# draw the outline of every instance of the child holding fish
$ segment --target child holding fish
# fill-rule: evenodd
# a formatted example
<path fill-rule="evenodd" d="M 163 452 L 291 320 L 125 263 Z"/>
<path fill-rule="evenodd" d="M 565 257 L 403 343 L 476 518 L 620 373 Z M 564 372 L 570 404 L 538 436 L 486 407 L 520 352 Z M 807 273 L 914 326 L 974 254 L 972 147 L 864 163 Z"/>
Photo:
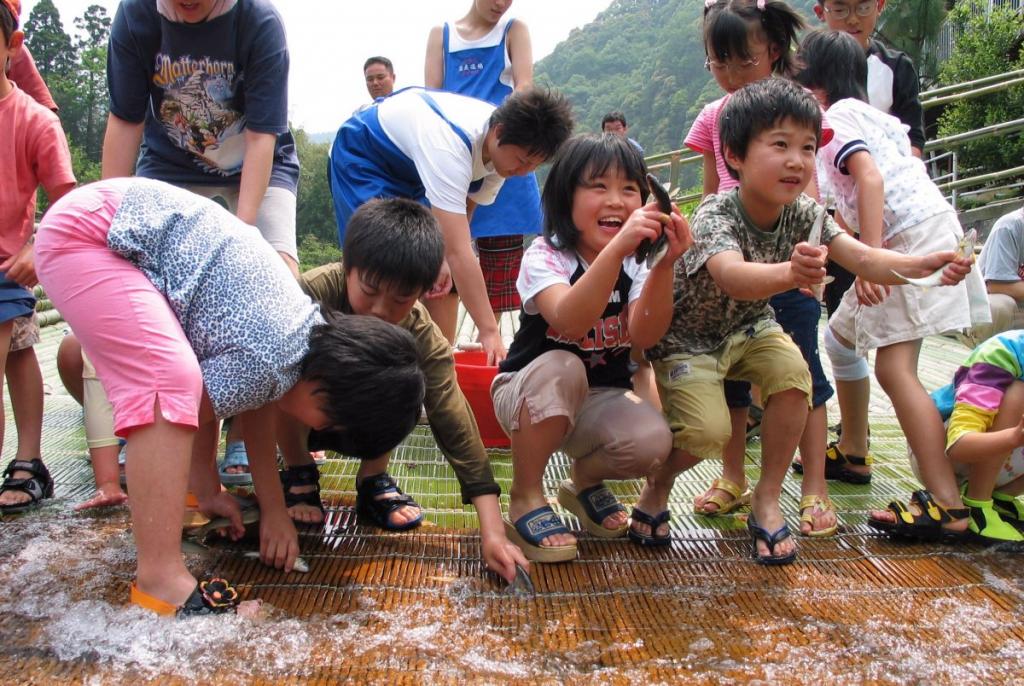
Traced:
<path fill-rule="evenodd" d="M 704 155 L 704 196 L 727 193 L 740 183 L 728 171 L 721 149 L 718 116 L 731 94 L 745 85 L 766 78 L 792 75 L 797 33 L 805 26 L 799 14 L 782 0 L 705 0 L 703 31 L 707 58 L 705 65 L 726 95 L 705 106 L 695 121 L 685 140 L 687 146 Z M 798 345 L 808 365 L 812 380 L 812 407 L 800 441 L 801 460 L 807 465 L 801 486 L 800 531 L 804 536 L 827 536 L 836 532 L 838 524 L 835 509 L 829 498 L 825 476 L 825 446 L 827 438 L 826 403 L 834 391 L 821 365 L 818 347 L 818 330 L 821 308 L 817 298 L 795 288 L 772 296 L 770 302 L 776 320 Z M 751 500 L 744 468 L 749 411 L 752 405 L 750 383 L 729 379 L 725 383 L 726 401 L 731 418 L 732 435 L 722 454 L 722 476 L 714 480 L 706 492 L 694 498 L 694 512 L 709 516 L 730 513 Z M 816 184 L 812 176 L 805 193 L 817 197 Z M 823 120 L 822 141 L 831 139 L 831 130 Z"/>
<path fill-rule="evenodd" d="M 880 522 L 902 523 L 901 531 L 931 535 L 937 526 L 962 532 L 968 525 L 957 487 L 944 453 L 942 419 L 916 375 L 922 338 L 991 320 L 980 274 L 975 272 L 958 288 L 924 288 L 911 284 L 892 287 L 879 285 L 877 279 L 858 278 L 831 318 L 824 338 L 839 393 L 844 439 L 848 431 L 865 431 L 858 439 L 867 440 L 866 403 L 851 403 L 842 386 L 856 383 L 869 375 L 865 354 L 876 348 L 875 376 L 892 401 L 896 415 L 921 468 L 922 479 L 930 492 L 915 499 L 916 507 L 906 521 L 892 510 L 875 513 Z M 819 177 L 826 179 L 837 200 L 837 210 L 867 246 L 913 255 L 962 247 L 964 237 L 955 212 L 928 177 L 923 163 L 913 155 L 905 128 L 898 120 L 871 107 L 866 101 L 867 62 L 863 50 L 850 34 L 817 30 L 804 37 L 799 54 L 805 67 L 796 77 L 826 108 L 835 136 L 818 154 Z M 898 275 L 919 276 L 897 269 Z"/>
<path fill-rule="evenodd" d="M 956 284 L 970 271 L 970 259 L 958 259 L 952 249 L 919 257 L 866 246 L 845 233 L 829 217 L 823 217 L 822 240 L 828 247 L 810 245 L 807 241 L 820 211 L 818 205 L 802 192 L 811 178 L 821 134 L 821 110 L 812 95 L 787 79 L 769 78 L 747 85 L 732 96 L 720 115 L 721 148 L 731 174 L 737 175 L 740 187 L 728 193 L 707 196 L 693 218 L 693 245 L 677 263 L 673 281 L 649 275 L 647 286 L 630 311 L 630 333 L 633 344 L 644 348 L 653 365 L 663 408 L 675 438 L 669 460 L 652 474 L 635 507 L 658 521 L 667 510 L 667 501 L 677 475 L 706 458 L 717 458 L 729 437 L 730 424 L 722 385 L 726 378 L 758 383 L 766 400 L 762 434 L 762 472 L 752 495 L 748 524 L 754 557 L 762 564 L 783 565 L 796 559 L 796 547 L 779 505 L 783 479 L 811 407 L 811 378 L 801 352 L 774 320 L 767 299 L 795 287 L 808 288 L 823 281 L 828 256 L 866 279 L 886 283 L 900 282 L 891 270 L 917 278 L 944 267 L 943 283 Z M 668 529 L 647 526 L 634 516 L 636 535 L 664 536 Z"/>
<path fill-rule="evenodd" d="M 523 303 L 520 327 L 491 389 L 496 417 L 511 438 L 513 469 L 506 534 L 532 562 L 569 561 L 577 556 L 576 540 L 549 505 L 543 490 L 543 473 L 553 453 L 560 448 L 572 459 L 570 477 L 559 484 L 558 499 L 594 537 L 609 538 L 627 536 L 626 511 L 603 481 L 646 477 L 665 460 L 671 448 L 671 434 L 658 409 L 631 391 L 629 322 L 635 311 L 634 304 L 649 279 L 671 282 L 672 263 L 690 244 L 687 221 L 665 201 L 646 204 L 649 186 L 641 153 L 624 137 L 609 134 L 575 136 L 562 146 L 551 169 L 542 196 L 545 217 L 544 236 L 527 248 L 517 284 Z M 636 254 L 641 242 L 667 236 L 669 257 L 656 261 L 664 249 L 656 244 L 640 257 Z M 668 533 L 639 538 L 630 530 L 629 535 L 637 543 L 668 544 Z M 644 518 L 652 529 L 668 518 Z M 646 514 L 634 510 L 634 521 Z"/>

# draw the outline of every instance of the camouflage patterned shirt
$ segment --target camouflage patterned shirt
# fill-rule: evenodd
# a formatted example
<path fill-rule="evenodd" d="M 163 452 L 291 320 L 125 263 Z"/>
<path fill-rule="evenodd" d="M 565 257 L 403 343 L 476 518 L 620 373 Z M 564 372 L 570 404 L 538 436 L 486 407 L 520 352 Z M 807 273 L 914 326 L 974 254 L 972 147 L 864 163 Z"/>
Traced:
<path fill-rule="evenodd" d="M 819 206 L 813 199 L 804 195 L 785 207 L 773 231 L 761 231 L 751 221 L 739 202 L 737 189 L 727 193 L 708 196 L 697 209 L 691 225 L 694 244 L 675 265 L 673 318 L 668 331 L 658 344 L 645 352 L 648 359 L 655 360 L 678 354 L 701 354 L 715 351 L 730 335 L 774 315 L 768 300 L 742 301 L 731 298 L 717 285 L 706 267 L 707 260 L 719 253 L 729 251 L 740 252 L 746 262 L 775 263 L 788 261 L 796 244 L 807 239 Z M 828 216 L 822 234 L 822 243 L 827 244 L 843 230 Z"/>

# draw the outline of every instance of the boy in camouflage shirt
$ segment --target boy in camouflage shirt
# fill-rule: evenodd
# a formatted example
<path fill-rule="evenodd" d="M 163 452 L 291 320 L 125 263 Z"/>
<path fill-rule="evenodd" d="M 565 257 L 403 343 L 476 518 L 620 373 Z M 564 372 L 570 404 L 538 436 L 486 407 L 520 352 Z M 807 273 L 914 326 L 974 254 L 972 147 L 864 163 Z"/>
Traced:
<path fill-rule="evenodd" d="M 958 283 L 970 270 L 970 260 L 958 260 L 952 251 L 916 257 L 868 247 L 851 238 L 826 216 L 819 246 L 806 243 L 819 210 L 815 201 L 801 194 L 813 172 L 817 147 L 821 142 L 821 114 L 812 95 L 783 79 L 767 79 L 738 90 L 722 110 L 720 124 L 723 154 L 729 167 L 739 178 L 740 187 L 730 193 L 708 196 L 696 212 L 692 225 L 694 245 L 676 266 L 673 282 L 650 284 L 635 306 L 630 328 L 634 345 L 645 348 L 654 368 L 663 407 L 674 436 L 674 449 L 665 465 L 649 479 L 637 505 L 643 516 L 663 512 L 676 476 L 704 459 L 720 459 L 731 430 L 722 386 L 724 379 L 741 379 L 759 385 L 766 402 L 762 431 L 762 472 L 753 494 L 748 522 L 755 558 L 762 564 L 788 564 L 796 558 L 796 546 L 779 506 L 782 482 L 802 432 L 810 405 L 811 377 L 798 348 L 775 321 L 767 298 L 795 287 L 808 288 L 823 281 L 827 256 L 864 278 L 877 283 L 901 283 L 890 270 L 915 278 L 945 266 L 944 284 Z"/>

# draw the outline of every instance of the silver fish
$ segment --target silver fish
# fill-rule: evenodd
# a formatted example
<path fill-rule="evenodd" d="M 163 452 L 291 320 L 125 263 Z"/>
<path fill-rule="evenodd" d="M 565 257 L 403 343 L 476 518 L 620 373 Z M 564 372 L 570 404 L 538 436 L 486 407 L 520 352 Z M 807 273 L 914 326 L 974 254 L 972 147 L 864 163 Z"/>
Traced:
<path fill-rule="evenodd" d="M 827 212 L 826 204 L 821 204 L 818 209 L 815 220 L 810 231 L 806 242 L 813 247 L 819 247 L 821 244 L 823 229 Z M 810 286 L 811 291 L 817 300 L 822 300 L 824 293 L 824 286 L 834 281 L 834 277 L 826 275 L 821 283 Z"/>
<path fill-rule="evenodd" d="M 310 570 L 309 564 L 301 557 L 296 557 L 293 567 L 293 571 L 301 573 L 308 573 Z M 259 551 L 248 551 L 243 554 L 243 557 L 249 559 L 260 559 L 260 555 Z"/>
<path fill-rule="evenodd" d="M 518 597 L 532 597 L 536 595 L 536 591 L 532 581 L 527 571 L 518 562 L 515 566 L 516 570 L 515 576 L 513 580 L 506 589 L 506 593 Z"/>
<path fill-rule="evenodd" d="M 927 276 L 919 278 L 910 278 L 902 275 L 894 270 L 890 270 L 892 274 L 903 280 L 907 283 L 921 287 L 932 287 L 941 285 L 942 275 L 946 265 L 944 265 Z M 970 256 L 973 260 L 975 248 L 977 242 L 977 231 L 972 229 L 960 239 L 956 252 L 957 258 Z"/>

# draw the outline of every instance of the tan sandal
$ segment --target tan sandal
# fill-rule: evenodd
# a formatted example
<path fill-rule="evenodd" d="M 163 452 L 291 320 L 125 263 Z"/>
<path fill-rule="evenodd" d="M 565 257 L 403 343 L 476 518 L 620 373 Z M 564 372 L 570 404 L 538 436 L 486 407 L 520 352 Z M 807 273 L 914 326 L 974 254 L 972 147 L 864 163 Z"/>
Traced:
<path fill-rule="evenodd" d="M 805 534 L 801 528 L 801 535 L 812 537 L 827 537 L 835 534 L 838 529 L 838 519 L 836 515 L 836 523 L 830 527 L 818 530 L 814 530 L 815 515 L 830 512 L 837 515 L 834 505 L 828 497 L 823 497 L 817 494 L 802 496 L 799 507 L 801 524 L 807 522 L 811 527 L 811 531 Z"/>
<path fill-rule="evenodd" d="M 750 488 L 746 489 L 730 480 L 723 477 L 714 480 L 710 488 L 703 495 L 703 504 L 698 506 L 696 498 L 694 504 L 694 513 L 706 516 L 714 516 L 727 514 L 750 503 L 751 493 Z M 727 499 L 719 494 L 710 494 L 715 490 L 725 491 L 731 497 Z M 718 509 L 714 511 L 708 511 L 704 508 L 709 504 L 716 504 Z"/>

